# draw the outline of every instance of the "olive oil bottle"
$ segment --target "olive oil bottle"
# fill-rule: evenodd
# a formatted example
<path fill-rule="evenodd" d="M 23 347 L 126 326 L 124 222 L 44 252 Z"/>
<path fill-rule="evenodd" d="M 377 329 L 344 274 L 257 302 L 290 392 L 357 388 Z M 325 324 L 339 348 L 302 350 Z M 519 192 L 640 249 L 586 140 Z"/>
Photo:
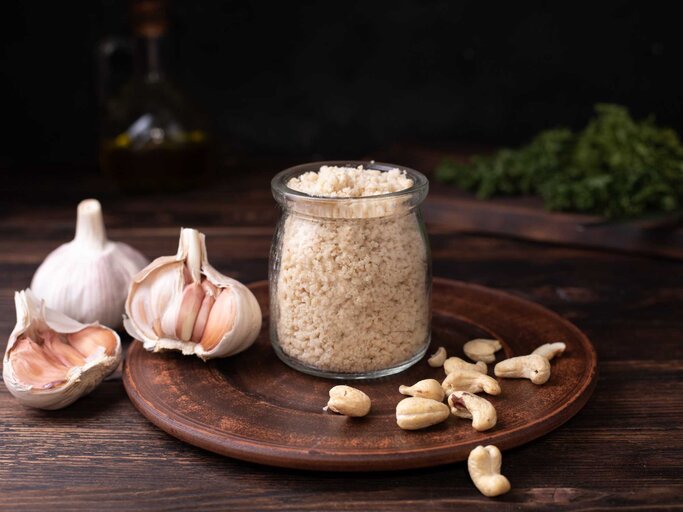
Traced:
<path fill-rule="evenodd" d="M 150 193 L 182 190 L 195 187 L 205 182 L 211 166 L 210 140 L 203 117 L 178 87 L 171 82 L 166 70 L 165 51 L 168 30 L 167 7 L 164 0 L 135 0 L 132 4 L 132 22 L 134 39 L 128 46 L 133 56 L 133 76 L 120 89 L 117 94 L 104 98 L 102 108 L 99 158 L 102 171 L 112 178 L 121 191 L 136 193 Z"/>

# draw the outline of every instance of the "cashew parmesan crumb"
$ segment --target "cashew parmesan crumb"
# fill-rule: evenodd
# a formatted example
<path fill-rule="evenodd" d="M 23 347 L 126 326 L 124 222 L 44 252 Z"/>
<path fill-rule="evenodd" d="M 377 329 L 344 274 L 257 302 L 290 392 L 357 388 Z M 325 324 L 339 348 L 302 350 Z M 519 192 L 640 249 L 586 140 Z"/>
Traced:
<path fill-rule="evenodd" d="M 287 355 L 307 365 L 326 371 L 353 373 L 371 372 L 399 365 L 424 350 L 429 338 L 428 267 L 426 245 L 415 215 L 410 214 L 403 197 L 388 197 L 378 207 L 358 203 L 341 211 L 336 201 L 316 205 L 315 218 L 293 212 L 285 220 L 280 229 L 282 247 L 275 295 L 278 311 L 276 322 L 277 335 L 280 346 Z M 382 171 L 345 167 L 322 166 L 318 172 L 307 172 L 287 182 L 288 187 L 312 196 L 334 198 L 360 198 L 400 191 L 412 187 L 413 181 L 401 170 Z"/>
<path fill-rule="evenodd" d="M 307 172 L 297 177 L 290 179 L 287 184 L 289 188 L 312 196 L 338 198 L 354 198 L 372 196 L 396 192 L 410 188 L 413 184 L 412 180 L 408 178 L 405 172 L 396 168 L 386 171 L 366 169 L 362 166 L 353 167 L 322 166 L 318 172 Z"/>

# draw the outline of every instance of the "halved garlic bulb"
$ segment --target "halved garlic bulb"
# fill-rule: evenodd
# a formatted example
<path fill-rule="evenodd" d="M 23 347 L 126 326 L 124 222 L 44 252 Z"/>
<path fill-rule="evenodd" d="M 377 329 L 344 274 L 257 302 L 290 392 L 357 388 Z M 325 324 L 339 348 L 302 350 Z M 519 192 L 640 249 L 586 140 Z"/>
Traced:
<path fill-rule="evenodd" d="M 133 279 L 125 305 L 124 327 L 133 338 L 142 341 L 145 349 L 156 352 L 165 349 L 180 350 L 184 354 L 195 354 L 203 360 L 233 355 L 246 349 L 252 344 L 260 332 L 262 316 L 259 304 L 251 291 L 241 283 L 219 273 L 208 262 L 204 235 L 193 229 L 183 228 L 180 234 L 179 248 L 176 255 L 159 257 L 136 275 Z"/>
<path fill-rule="evenodd" d="M 28 289 L 15 294 L 17 323 L 9 339 L 3 362 L 3 379 L 10 393 L 25 405 L 43 409 L 56 409 L 63 408 L 94 389 L 103 379 L 114 371 L 120 363 L 122 351 L 119 336 L 113 330 L 98 324 L 83 324 L 47 306 Z"/>

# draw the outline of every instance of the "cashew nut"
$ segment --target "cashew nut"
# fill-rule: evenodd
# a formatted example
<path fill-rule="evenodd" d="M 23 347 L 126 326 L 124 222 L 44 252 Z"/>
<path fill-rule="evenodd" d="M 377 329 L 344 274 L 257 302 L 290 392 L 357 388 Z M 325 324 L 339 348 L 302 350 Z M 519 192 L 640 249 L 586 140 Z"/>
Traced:
<path fill-rule="evenodd" d="M 562 355 L 566 349 L 566 344 L 562 342 L 558 342 L 554 343 L 548 343 L 540 346 L 533 351 L 532 354 L 536 354 L 544 357 L 549 361 L 556 357 L 558 357 Z"/>
<path fill-rule="evenodd" d="M 507 478 L 500 473 L 502 461 L 502 456 L 500 451 L 495 445 L 490 445 L 485 447 L 479 446 L 471 451 L 468 458 L 468 471 L 473 482 L 479 491 L 484 495 L 488 497 L 496 497 L 509 491 L 511 487 Z"/>
<path fill-rule="evenodd" d="M 371 406 L 371 401 L 367 394 L 355 388 L 344 385 L 338 385 L 330 389 L 329 394 L 330 398 L 326 407 L 323 408 L 324 411 L 330 410 L 343 415 L 354 417 L 362 417 L 369 413 Z"/>
<path fill-rule="evenodd" d="M 549 361 L 544 357 L 537 354 L 530 354 L 530 355 L 514 357 L 500 362 L 494 367 L 494 372 L 497 377 L 512 378 L 526 378 L 531 380 L 531 382 L 538 385 L 546 383 L 550 379 L 551 369 Z"/>
<path fill-rule="evenodd" d="M 449 396 L 448 401 L 452 414 L 461 418 L 472 419 L 472 427 L 478 431 L 484 431 L 494 427 L 497 421 L 497 414 L 493 405 L 486 399 L 471 393 L 463 391 L 455 391 Z"/>
<path fill-rule="evenodd" d="M 424 379 L 409 387 L 402 384 L 399 388 L 399 392 L 404 395 L 426 398 L 436 400 L 442 402 L 445 396 L 444 390 L 439 382 L 434 379 Z"/>
<path fill-rule="evenodd" d="M 431 355 L 428 360 L 428 364 L 432 367 L 439 367 L 443 365 L 447 357 L 447 353 L 444 347 L 440 346 L 435 353 Z"/>
<path fill-rule="evenodd" d="M 446 376 L 454 371 L 461 369 L 470 370 L 476 371 L 487 375 L 487 366 L 485 362 L 479 361 L 475 364 L 467 362 L 462 359 L 458 357 L 451 357 L 446 359 L 443 365 Z"/>
<path fill-rule="evenodd" d="M 443 421 L 449 417 L 450 413 L 448 406 L 441 402 L 426 398 L 416 397 L 404 398 L 399 402 L 396 408 L 396 418 L 398 426 L 402 429 L 407 430 L 415 430 L 425 428 L 434 425 Z"/>
<path fill-rule="evenodd" d="M 482 361 L 486 363 L 491 363 L 495 361 L 495 352 L 501 350 L 502 346 L 498 340 L 488 339 L 474 339 L 469 341 L 463 346 L 463 350 L 467 357 L 474 361 Z"/>
<path fill-rule="evenodd" d="M 442 384 L 444 391 L 448 395 L 455 391 L 467 391 L 471 393 L 478 393 L 483 391 L 491 395 L 498 395 L 502 392 L 500 386 L 496 380 L 489 376 L 473 370 L 456 370 L 446 376 Z"/>

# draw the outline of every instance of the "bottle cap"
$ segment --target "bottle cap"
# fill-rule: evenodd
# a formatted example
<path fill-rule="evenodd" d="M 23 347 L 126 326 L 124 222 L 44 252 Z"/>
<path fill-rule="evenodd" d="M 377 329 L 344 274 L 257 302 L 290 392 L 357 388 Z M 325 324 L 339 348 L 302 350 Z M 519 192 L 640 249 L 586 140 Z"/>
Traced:
<path fill-rule="evenodd" d="M 133 32 L 137 36 L 151 38 L 159 37 L 165 34 L 168 28 L 167 7 L 167 2 L 164 0 L 133 0 L 131 6 L 131 16 Z"/>

